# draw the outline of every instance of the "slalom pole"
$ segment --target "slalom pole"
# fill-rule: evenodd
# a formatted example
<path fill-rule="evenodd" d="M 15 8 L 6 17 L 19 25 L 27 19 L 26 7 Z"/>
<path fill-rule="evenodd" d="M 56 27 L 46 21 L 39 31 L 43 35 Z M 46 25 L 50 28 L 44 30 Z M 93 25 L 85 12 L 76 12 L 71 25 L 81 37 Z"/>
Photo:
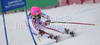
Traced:
<path fill-rule="evenodd" d="M 64 23 L 73 24 L 77 24 L 86 25 L 90 25 L 97 26 L 97 24 L 94 24 L 84 23 L 72 22 L 59 22 L 55 21 L 57 22 L 50 22 L 53 23 Z"/>
<path fill-rule="evenodd" d="M 7 34 L 6 27 L 4 15 L 3 11 L 2 14 L 3 18 L 4 28 L 6 40 L 7 45 L 9 45 L 8 42 Z"/>
<path fill-rule="evenodd" d="M 34 37 L 32 32 L 31 29 L 28 17 L 27 12 L 27 7 L 25 5 L 26 15 L 29 27 L 30 32 L 32 37 L 35 44 L 36 45 L 37 45 L 37 44 Z"/>
<path fill-rule="evenodd" d="M 4 10 L 2 9 L 4 9 L 3 4 L 3 0 L 1 0 L 1 4 L 2 10 L 2 14 L 4 26 L 4 28 L 6 40 L 7 45 L 9 45 L 8 42 L 7 34 L 6 27 L 4 14 Z"/>

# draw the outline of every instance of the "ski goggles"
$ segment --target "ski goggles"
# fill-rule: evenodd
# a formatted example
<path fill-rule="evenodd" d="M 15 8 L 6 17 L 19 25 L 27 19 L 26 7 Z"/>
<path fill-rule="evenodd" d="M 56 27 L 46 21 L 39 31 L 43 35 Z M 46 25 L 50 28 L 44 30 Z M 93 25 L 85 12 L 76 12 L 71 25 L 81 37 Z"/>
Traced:
<path fill-rule="evenodd" d="M 37 18 L 41 17 L 41 14 L 37 14 L 39 15 L 32 15 L 32 18 Z"/>

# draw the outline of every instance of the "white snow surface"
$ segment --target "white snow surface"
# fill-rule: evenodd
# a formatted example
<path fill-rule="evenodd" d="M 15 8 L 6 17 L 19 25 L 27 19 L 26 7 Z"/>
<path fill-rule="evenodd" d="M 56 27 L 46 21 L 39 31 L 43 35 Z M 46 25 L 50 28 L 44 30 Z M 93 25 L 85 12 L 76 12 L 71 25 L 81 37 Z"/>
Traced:
<path fill-rule="evenodd" d="M 59 21 L 70 22 L 74 22 L 87 23 L 94 24 L 98 24 L 97 26 L 87 25 L 70 24 L 54 24 L 52 25 L 56 25 L 71 29 L 71 30 L 75 31 L 77 36 L 76 37 L 72 37 L 67 39 L 67 38 L 64 40 L 57 43 L 55 43 L 55 40 L 47 39 L 49 38 L 43 38 L 45 37 L 40 38 L 41 42 L 40 44 L 39 41 L 37 37 L 38 36 L 34 36 L 36 41 L 38 45 L 100 45 L 100 3 L 96 3 L 98 4 L 90 4 L 74 5 L 65 6 L 49 9 L 42 9 L 42 11 L 50 16 L 51 16 L 53 22 L 54 21 Z M 33 41 L 30 33 L 27 29 L 25 24 L 26 14 L 25 12 L 18 12 L 20 13 L 5 14 L 5 18 L 7 33 L 8 37 L 9 45 L 35 45 Z M 5 33 L 4 32 L 3 22 L 2 15 L 0 15 L 0 45 L 6 45 Z M 51 33 L 52 33 L 56 35 L 59 35 L 60 33 L 54 31 L 48 30 L 44 30 Z M 29 11 L 28 12 L 29 14 Z"/>

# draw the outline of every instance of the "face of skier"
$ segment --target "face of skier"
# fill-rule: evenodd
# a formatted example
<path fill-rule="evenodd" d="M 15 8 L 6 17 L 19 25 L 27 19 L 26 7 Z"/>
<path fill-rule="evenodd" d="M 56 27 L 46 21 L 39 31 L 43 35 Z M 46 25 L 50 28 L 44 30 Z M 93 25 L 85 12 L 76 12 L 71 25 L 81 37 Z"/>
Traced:
<path fill-rule="evenodd" d="M 34 15 L 32 15 L 32 18 L 38 20 L 40 17 L 41 19 L 41 12 L 40 14 Z"/>

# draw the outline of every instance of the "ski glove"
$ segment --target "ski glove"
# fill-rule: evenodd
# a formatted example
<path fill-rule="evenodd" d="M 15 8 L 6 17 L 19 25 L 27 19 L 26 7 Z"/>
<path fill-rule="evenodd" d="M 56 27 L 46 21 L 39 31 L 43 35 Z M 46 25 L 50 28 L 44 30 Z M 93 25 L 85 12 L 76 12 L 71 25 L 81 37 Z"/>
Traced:
<path fill-rule="evenodd" d="M 46 25 L 50 25 L 51 21 L 52 20 L 47 20 L 45 21 Z"/>
<path fill-rule="evenodd" d="M 45 31 L 41 30 L 39 30 L 39 33 L 42 37 L 44 35 Z"/>

